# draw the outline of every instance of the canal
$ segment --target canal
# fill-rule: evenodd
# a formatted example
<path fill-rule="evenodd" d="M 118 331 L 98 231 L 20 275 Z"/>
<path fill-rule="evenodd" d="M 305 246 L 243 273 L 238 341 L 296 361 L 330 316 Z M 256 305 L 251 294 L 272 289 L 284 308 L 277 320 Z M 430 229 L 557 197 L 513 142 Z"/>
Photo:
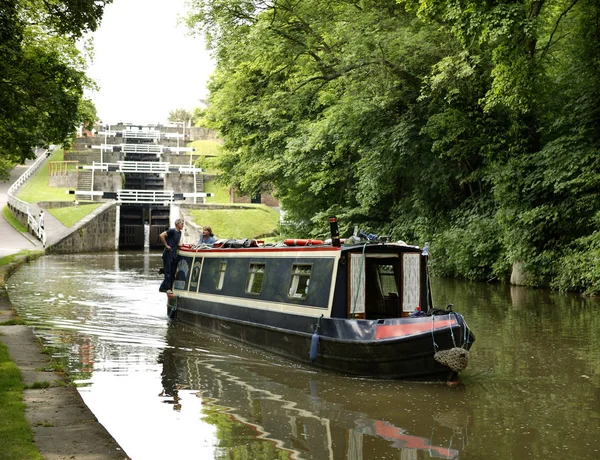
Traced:
<path fill-rule="evenodd" d="M 385 459 L 600 459 L 600 301 L 531 289 L 443 280 L 433 280 L 434 303 L 438 308 L 453 302 L 456 311 L 463 313 L 476 336 L 469 365 L 457 385 L 361 379 L 326 372 L 280 358 L 176 322 L 167 321 L 165 295 L 158 292 L 160 252 L 124 252 L 43 257 L 19 269 L 8 281 L 9 296 L 18 313 L 28 321 L 46 346 L 52 347 L 74 377 L 83 398 L 94 414 L 133 459 Z"/>

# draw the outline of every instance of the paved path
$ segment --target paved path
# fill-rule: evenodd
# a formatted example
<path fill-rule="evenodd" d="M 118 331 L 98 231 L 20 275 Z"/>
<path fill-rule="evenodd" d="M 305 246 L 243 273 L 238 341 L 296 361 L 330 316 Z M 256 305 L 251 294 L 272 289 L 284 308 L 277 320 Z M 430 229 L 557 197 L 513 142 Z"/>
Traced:
<path fill-rule="evenodd" d="M 10 225 L 3 216 L 0 219 L 0 257 L 14 254 L 26 249 L 44 249 L 42 244 L 34 235 L 20 232 Z M 33 160 L 28 160 L 26 164 L 14 167 L 8 181 L 0 181 L 0 209 L 3 209 L 6 204 L 8 199 L 7 192 L 10 187 L 30 166 Z M 47 236 L 47 245 L 55 242 L 64 236 L 66 227 L 52 216 L 49 212 L 45 212 L 45 228 Z M 29 203 L 30 213 L 34 216 L 38 217 L 40 209 L 37 203 Z"/>
<path fill-rule="evenodd" d="M 13 254 L 25 249 L 41 249 L 42 245 L 35 237 L 26 233 L 22 233 L 18 231 L 8 223 L 3 216 L 0 220 L 0 235 L 3 235 L 0 239 L 0 257 L 2 257 Z M 10 187 L 28 168 L 30 164 L 16 166 L 12 171 L 10 179 L 6 182 L 0 181 L 0 209 L 3 209 L 7 202 L 7 192 Z"/>

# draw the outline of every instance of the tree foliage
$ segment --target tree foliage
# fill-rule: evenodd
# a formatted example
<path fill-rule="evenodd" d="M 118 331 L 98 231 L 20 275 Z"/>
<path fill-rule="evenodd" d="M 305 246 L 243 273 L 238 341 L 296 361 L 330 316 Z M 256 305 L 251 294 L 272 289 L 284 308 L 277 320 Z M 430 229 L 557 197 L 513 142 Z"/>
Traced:
<path fill-rule="evenodd" d="M 438 273 L 480 279 L 507 278 L 513 262 L 524 262 L 533 284 L 546 284 L 564 278 L 565 260 L 584 247 L 581 242 L 598 230 L 599 200 L 599 126 L 600 3 L 590 0 L 531 0 L 482 2 L 475 0 L 333 0 L 329 2 L 278 0 L 192 0 L 188 26 L 205 34 L 218 65 L 210 84 L 210 104 L 204 120 L 223 137 L 225 154 L 222 158 L 223 180 L 249 194 L 274 189 L 295 226 L 313 235 L 325 233 L 328 214 L 337 214 L 346 230 L 356 225 L 400 239 L 418 242 L 430 241 Z M 586 288 L 572 284 L 557 286 L 566 289 Z"/>
<path fill-rule="evenodd" d="M 104 6 L 113 0 L 0 0 L 0 153 L 6 161 L 20 162 L 33 156 L 33 147 L 67 142 L 78 125 L 95 121 L 95 109 L 92 103 L 83 97 L 83 90 L 93 84 L 86 76 L 84 60 L 76 46 L 76 41 L 84 34 L 97 28 L 101 19 Z"/>
<path fill-rule="evenodd" d="M 186 122 L 186 123 L 191 121 L 194 115 L 185 109 L 181 108 L 174 110 L 170 111 L 168 117 L 168 121 L 173 122 Z"/>

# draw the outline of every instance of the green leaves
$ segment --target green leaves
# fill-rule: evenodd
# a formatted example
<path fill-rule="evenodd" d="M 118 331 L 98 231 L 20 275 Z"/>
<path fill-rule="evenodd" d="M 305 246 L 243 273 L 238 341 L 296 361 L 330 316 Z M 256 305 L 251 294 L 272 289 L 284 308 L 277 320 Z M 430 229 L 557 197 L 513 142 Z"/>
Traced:
<path fill-rule="evenodd" d="M 0 0 L 0 119 L 0 154 L 10 161 L 21 162 L 33 156 L 33 147 L 66 142 L 80 123 L 95 123 L 95 109 L 90 101 L 83 98 L 83 89 L 92 85 L 84 72 L 84 62 L 74 40 L 86 32 L 95 30 L 99 23 L 104 5 L 111 1 L 79 0 L 53 0 L 41 2 L 35 0 L 19 2 Z"/>
<path fill-rule="evenodd" d="M 558 272 L 557 262 L 573 243 L 597 230 L 597 224 L 588 217 L 598 212 L 598 150 L 600 49 L 596 19 L 600 13 L 597 3 L 582 0 L 549 2 L 513 1 L 481 2 L 473 0 L 303 1 L 276 0 L 267 4 L 253 0 L 195 1 L 189 24 L 207 33 L 217 60 L 217 70 L 211 83 L 210 107 L 204 120 L 224 138 L 223 179 L 248 194 L 275 189 L 291 223 L 314 236 L 326 233 L 327 214 L 336 213 L 347 230 L 358 224 L 365 229 L 418 243 L 431 240 L 440 273 L 477 279 L 507 278 L 513 262 L 523 262 L 533 275 L 528 279 L 544 285 Z"/>

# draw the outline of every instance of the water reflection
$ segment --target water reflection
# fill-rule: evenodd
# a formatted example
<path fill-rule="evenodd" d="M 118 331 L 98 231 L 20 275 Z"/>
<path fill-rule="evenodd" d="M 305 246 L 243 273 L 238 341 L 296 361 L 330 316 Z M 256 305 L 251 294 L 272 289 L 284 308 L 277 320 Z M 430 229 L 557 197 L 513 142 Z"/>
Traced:
<path fill-rule="evenodd" d="M 247 349 L 242 356 L 238 347 L 227 350 L 227 342 L 181 324 L 173 324 L 166 333 L 168 346 L 161 354 L 163 395 L 175 410 L 181 410 L 186 402 L 178 394 L 180 389 L 192 390 L 201 398 L 203 419 L 216 426 L 219 440 L 217 458 L 231 458 L 232 450 L 246 458 L 255 458 L 258 451 L 266 458 L 279 458 L 275 449 L 287 451 L 291 458 L 318 459 L 424 458 L 417 456 L 426 454 L 434 458 L 456 459 L 467 441 L 468 426 L 472 417 L 462 389 L 435 385 L 427 386 L 357 379 L 315 371 L 310 368 L 283 361 L 268 360 L 258 354 L 251 360 Z M 446 405 L 448 395 L 452 398 L 452 405 Z M 192 349 L 186 348 L 191 344 L 196 346 Z"/>
<path fill-rule="evenodd" d="M 436 458 L 484 459 L 571 459 L 584 460 L 600 458 L 600 444 L 596 439 L 600 428 L 600 300 L 538 290 L 434 279 L 433 294 L 436 307 L 451 301 L 478 336 L 468 367 L 461 375 L 462 386 L 355 379 L 320 371 L 208 334 L 182 324 L 167 322 L 164 294 L 158 293 L 160 252 L 115 253 L 44 257 L 21 268 L 7 281 L 10 298 L 17 311 L 31 323 L 45 344 L 56 347 L 56 356 L 63 357 L 71 375 L 76 375 L 82 396 L 95 415 L 133 459 L 288 458 L 339 459 L 395 459 L 410 460 Z"/>

